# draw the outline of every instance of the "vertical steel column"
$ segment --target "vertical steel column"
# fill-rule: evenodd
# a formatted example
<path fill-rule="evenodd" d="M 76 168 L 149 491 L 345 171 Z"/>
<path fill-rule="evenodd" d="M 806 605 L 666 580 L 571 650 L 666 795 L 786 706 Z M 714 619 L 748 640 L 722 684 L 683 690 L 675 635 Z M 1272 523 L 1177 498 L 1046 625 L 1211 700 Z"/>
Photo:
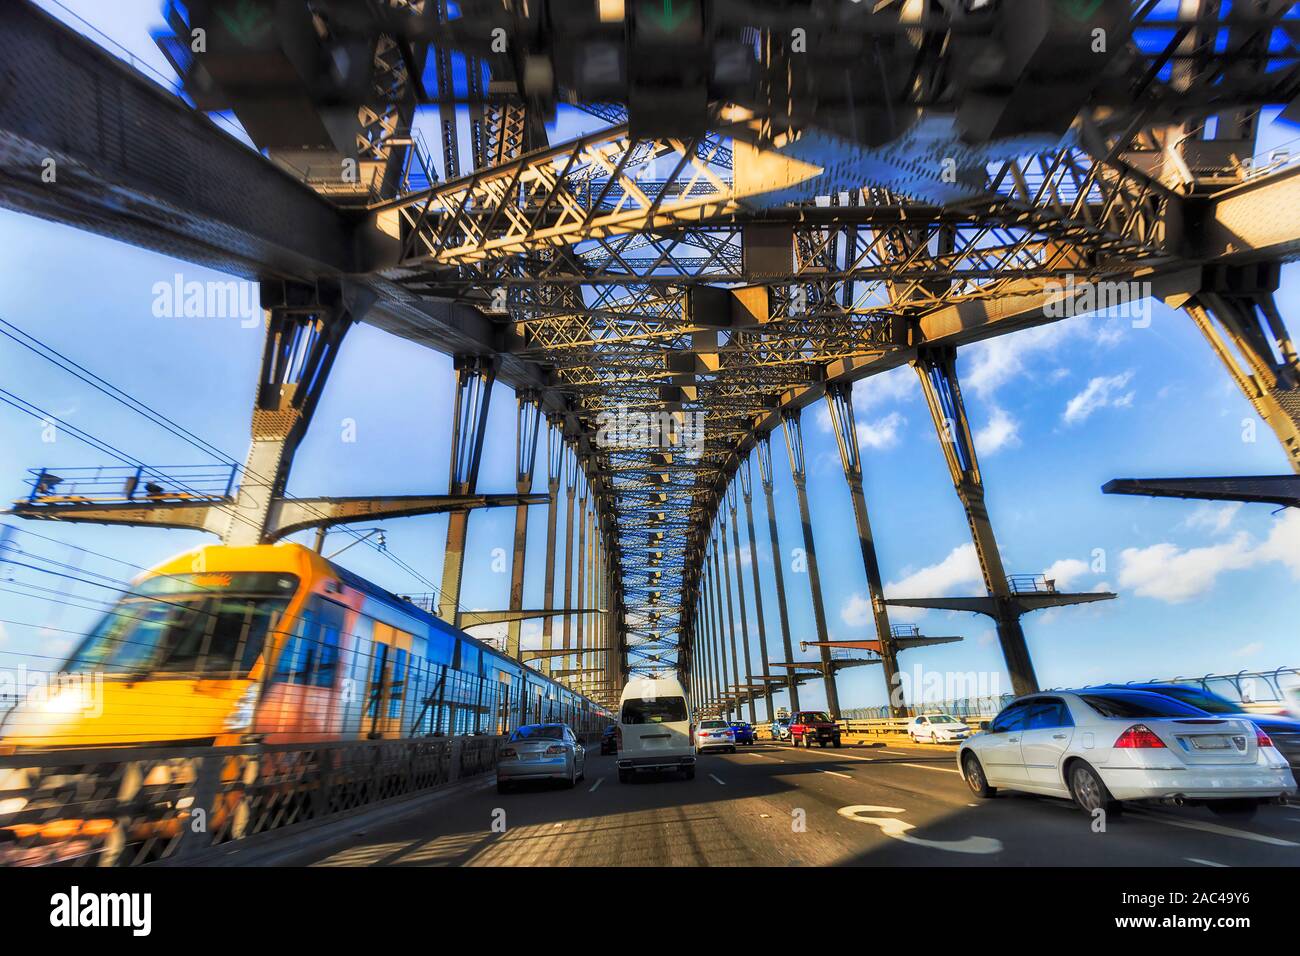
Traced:
<path fill-rule="evenodd" d="M 344 336 L 355 318 L 365 311 L 365 303 L 347 303 L 341 289 L 333 283 L 306 284 L 264 279 L 260 287 L 260 304 L 265 316 L 266 332 L 251 422 L 251 442 L 234 502 L 228 510 L 229 519 L 222 534 L 222 544 L 245 547 L 265 543 L 273 500 L 284 495 L 293 458 L 309 425 Z"/>
<path fill-rule="evenodd" d="M 725 561 L 720 559 L 719 536 L 725 546 L 725 527 L 721 527 L 721 532 L 713 540 L 712 559 L 716 592 L 719 627 L 719 640 L 722 644 L 723 674 L 723 694 L 727 704 L 727 713 L 730 718 L 734 697 L 732 689 L 739 686 L 739 677 L 731 603 L 729 572 Z M 731 674 L 728 675 L 726 665 L 727 657 L 725 640 L 729 634 L 732 656 Z M 724 613 L 723 605 L 723 592 L 724 578 L 719 569 L 719 564 L 728 572 L 725 580 L 727 609 Z M 719 520 L 721 520 L 721 510 L 719 510 Z M 738 714 L 738 705 L 734 708 Z"/>
<path fill-rule="evenodd" d="M 1281 442 L 1291 468 L 1300 474 L 1300 359 L 1276 305 L 1275 293 L 1280 281 L 1279 263 L 1258 263 L 1240 266 L 1205 267 L 1204 289 L 1186 301 L 1184 307 L 1252 406 Z"/>
<path fill-rule="evenodd" d="M 568 650 L 571 646 L 571 624 L 572 616 L 569 612 L 574 607 L 573 579 L 574 569 L 574 541 L 575 495 L 579 470 L 577 464 L 576 455 L 571 454 L 566 463 L 566 498 L 565 566 L 563 600 L 562 606 L 567 611 L 563 616 L 562 648 Z M 566 656 L 560 659 L 562 669 L 568 667 L 569 658 Z"/>
<path fill-rule="evenodd" d="M 853 406 L 851 385 L 835 384 L 828 389 L 826 398 L 846 480 L 849 488 L 867 581 L 875 629 L 880 648 L 889 708 L 891 716 L 904 716 L 905 711 L 895 699 L 902 692 L 898 677 L 897 652 L 884 599 L 883 584 L 863 489 L 863 474 Z"/>
<path fill-rule="evenodd" d="M 735 484 L 734 480 L 727 488 L 727 502 L 729 506 L 732 535 L 733 557 L 736 580 L 736 588 L 740 613 L 741 635 L 746 677 L 746 698 L 750 724 L 757 723 L 753 692 L 753 673 L 749 642 L 745 589 L 741 567 L 739 528 Z"/>
<path fill-rule="evenodd" d="M 493 360 L 467 356 L 457 356 L 454 362 L 456 381 L 449 483 L 450 494 L 473 495 L 476 486 L 492 389 L 495 379 L 495 364 Z M 459 607 L 467 534 L 468 510 L 450 512 L 440 594 L 439 617 L 459 627 Z"/>
<path fill-rule="evenodd" d="M 752 481 L 751 460 L 747 457 L 739 472 L 747 521 L 747 528 L 750 553 L 750 565 L 755 602 L 756 616 L 766 711 L 766 718 L 769 722 L 775 718 L 769 677 L 770 665 L 766 642 L 765 624 L 759 570 L 752 503 Z"/>
<path fill-rule="evenodd" d="M 521 393 L 517 398 L 516 459 L 516 492 L 522 495 L 530 493 L 532 489 L 541 419 L 541 410 L 536 395 Z M 524 582 L 529 505 L 520 504 L 516 506 L 509 606 L 510 611 L 523 610 Z M 520 660 L 520 640 L 522 620 L 517 619 L 508 621 L 506 654 L 513 659 Z"/>
<path fill-rule="evenodd" d="M 782 418 L 789 459 L 800 511 L 808 572 L 818 641 L 826 643 L 829 639 L 821 585 L 815 551 L 815 544 L 806 485 L 806 469 L 799 410 L 783 411 Z M 829 646 L 820 647 L 827 704 L 833 718 L 839 719 L 840 712 L 835 675 Z"/>
<path fill-rule="evenodd" d="M 586 596 L 583 605 L 584 609 L 594 609 L 597 605 L 596 597 L 599 585 L 598 578 L 598 559 L 599 537 L 597 533 L 595 514 L 596 502 L 594 492 L 592 498 L 592 510 L 588 512 L 588 570 Z M 587 643 L 590 653 L 579 662 L 584 682 L 596 681 L 598 672 L 588 668 L 595 668 L 600 644 L 600 623 L 599 616 L 588 613 L 583 616 L 588 619 L 587 632 L 588 638 Z"/>
<path fill-rule="evenodd" d="M 713 702 L 717 709 L 717 716 L 721 717 L 727 712 L 724 708 L 726 700 L 726 664 L 725 651 L 722 641 L 722 627 L 718 601 L 716 566 L 710 568 L 707 575 L 708 597 L 710 604 L 710 620 L 711 654 L 714 664 L 714 689 Z"/>
<path fill-rule="evenodd" d="M 720 500 L 718 512 L 718 532 L 721 543 L 721 553 L 720 558 L 723 570 L 723 579 L 725 586 L 728 633 L 733 665 L 733 686 L 736 697 L 735 708 L 736 719 L 740 718 L 740 658 L 737 644 L 731 573 L 731 566 L 729 560 L 729 547 L 727 541 L 727 524 L 723 506 L 724 502 Z"/>
<path fill-rule="evenodd" d="M 575 559 L 577 579 L 575 593 L 575 607 L 582 608 L 584 603 L 587 557 L 586 559 L 587 503 L 590 488 L 584 476 L 580 482 L 577 518 L 579 528 L 577 549 Z M 576 615 L 575 633 L 575 644 L 577 677 L 581 680 L 584 657 L 585 614 L 580 613 Z"/>
<path fill-rule="evenodd" d="M 553 415 L 549 420 L 550 428 L 547 435 L 548 493 L 547 534 L 546 543 L 544 593 L 544 610 L 554 610 L 558 506 L 564 447 L 562 418 Z M 548 651 L 552 649 L 554 617 L 549 614 L 543 618 L 542 649 Z M 545 673 L 549 673 L 553 670 L 551 657 L 542 658 Z"/>
<path fill-rule="evenodd" d="M 1015 695 L 1037 692 L 1038 684 L 1018 613 L 1012 606 L 1010 587 L 985 503 L 985 493 L 956 369 L 956 348 L 921 348 L 914 362 L 954 485 L 965 512 L 988 593 L 997 599 L 998 609 L 995 626 Z"/>
<path fill-rule="evenodd" d="M 761 484 L 764 489 L 777 599 L 783 649 L 786 663 L 794 661 L 784 579 L 783 562 L 774 503 L 774 483 L 770 447 L 770 433 L 761 435 L 755 446 L 759 460 Z M 797 676 L 794 668 L 787 668 L 787 688 L 791 712 L 800 711 Z"/>

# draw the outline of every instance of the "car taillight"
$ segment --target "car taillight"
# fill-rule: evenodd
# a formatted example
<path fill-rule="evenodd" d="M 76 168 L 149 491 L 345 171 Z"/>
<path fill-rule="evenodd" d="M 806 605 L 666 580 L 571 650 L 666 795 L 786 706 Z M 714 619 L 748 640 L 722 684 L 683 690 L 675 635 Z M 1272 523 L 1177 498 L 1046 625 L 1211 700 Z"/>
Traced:
<path fill-rule="evenodd" d="M 1273 747 L 1274 745 L 1271 739 L 1261 728 L 1257 727 L 1256 739 L 1258 747 Z"/>
<path fill-rule="evenodd" d="M 514 757 L 518 755 L 515 749 L 506 747 L 508 748 L 502 748 L 499 752 L 499 756 L 504 758 L 507 757 Z"/>
<path fill-rule="evenodd" d="M 1127 729 L 1114 744 L 1114 748 L 1137 749 L 1151 749 L 1166 748 L 1164 742 L 1151 730 L 1147 726 L 1139 724 Z"/>
<path fill-rule="evenodd" d="M 566 753 L 566 748 L 560 745 L 552 745 L 547 747 L 545 753 L 548 755 L 558 755 Z"/>

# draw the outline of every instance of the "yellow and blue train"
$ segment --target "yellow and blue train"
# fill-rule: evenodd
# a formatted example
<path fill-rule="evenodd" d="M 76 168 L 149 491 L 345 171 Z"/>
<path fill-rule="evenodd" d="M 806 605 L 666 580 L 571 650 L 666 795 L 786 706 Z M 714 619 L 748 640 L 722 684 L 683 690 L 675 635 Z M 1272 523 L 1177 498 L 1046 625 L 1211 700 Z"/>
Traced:
<path fill-rule="evenodd" d="M 207 546 L 176 556 L 141 575 L 63 665 L 60 688 L 21 703 L 0 724 L 0 753 L 70 748 L 301 743 L 508 732 L 523 723 L 561 721 L 584 733 L 603 727 L 609 715 L 596 704 L 553 679 L 510 658 L 401 597 L 384 590 L 296 543 L 245 547 Z"/>

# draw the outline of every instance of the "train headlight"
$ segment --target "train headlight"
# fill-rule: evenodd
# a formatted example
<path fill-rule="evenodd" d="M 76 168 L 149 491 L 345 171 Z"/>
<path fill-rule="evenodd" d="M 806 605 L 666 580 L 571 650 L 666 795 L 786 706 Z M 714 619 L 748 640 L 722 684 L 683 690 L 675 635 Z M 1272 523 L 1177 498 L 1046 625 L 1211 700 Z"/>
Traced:
<path fill-rule="evenodd" d="M 255 714 L 258 699 L 259 685 L 252 682 L 246 689 L 224 722 L 223 729 L 229 732 L 236 732 L 245 731 L 251 728 Z"/>

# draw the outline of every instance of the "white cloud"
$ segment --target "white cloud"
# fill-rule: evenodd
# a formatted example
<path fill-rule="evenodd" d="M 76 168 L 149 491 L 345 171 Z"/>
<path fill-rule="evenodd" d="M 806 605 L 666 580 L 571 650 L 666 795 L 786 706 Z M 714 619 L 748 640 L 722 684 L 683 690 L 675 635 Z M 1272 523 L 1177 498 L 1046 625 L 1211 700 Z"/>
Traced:
<path fill-rule="evenodd" d="M 1073 582 L 1089 571 L 1089 565 L 1082 560 L 1069 558 L 1056 561 L 1043 572 L 1046 579 L 1054 581 L 1058 590 L 1069 590 Z"/>
<path fill-rule="evenodd" d="M 1143 548 L 1129 548 L 1121 552 L 1119 582 L 1122 587 L 1131 588 L 1139 596 L 1150 597 L 1170 603 L 1179 603 L 1201 595 L 1211 589 L 1221 573 L 1277 562 L 1288 568 L 1293 578 L 1300 580 L 1300 512 L 1290 510 L 1275 523 L 1267 539 L 1258 543 L 1247 532 L 1240 532 L 1228 540 L 1214 545 L 1184 550 L 1176 545 L 1166 542 Z"/>
<path fill-rule="evenodd" d="M 863 421 L 855 402 L 855 416 L 857 420 L 857 435 L 860 448 L 881 450 L 892 447 L 898 443 L 900 428 L 906 424 L 906 418 L 897 410 L 873 421 Z M 816 421 L 819 429 L 824 432 L 833 432 L 832 421 L 828 406 L 824 403 L 819 403 Z"/>
<path fill-rule="evenodd" d="M 963 361 L 969 363 L 963 373 L 962 380 L 965 387 L 971 389 L 982 398 L 990 398 L 997 389 L 1025 373 L 1027 361 L 1036 354 L 1050 353 L 1063 341 L 1082 327 L 1077 320 L 1065 320 L 994 337 L 968 346 L 963 353 Z"/>
<path fill-rule="evenodd" d="M 863 627 L 872 623 L 872 607 L 870 599 L 862 593 L 853 593 L 845 602 L 841 609 L 841 618 L 847 624 L 854 627 Z"/>
<path fill-rule="evenodd" d="M 941 561 L 936 564 L 921 568 L 898 581 L 885 584 L 886 597 L 908 598 L 953 596 L 983 581 L 976 550 L 972 543 L 957 546 Z"/>
<path fill-rule="evenodd" d="M 1254 656 L 1261 652 L 1264 648 L 1263 642 L 1250 642 L 1236 649 L 1232 653 L 1234 657 L 1249 657 Z"/>
<path fill-rule="evenodd" d="M 1215 505 L 1203 502 L 1197 505 L 1190 514 L 1182 523 L 1185 528 L 1206 530 L 1216 534 L 1221 534 L 1228 530 L 1235 516 L 1242 506 L 1242 502 L 1229 502 L 1222 505 Z"/>
<path fill-rule="evenodd" d="M 895 403 L 907 398 L 920 395 L 920 385 L 915 372 L 909 365 L 903 365 L 877 375 L 862 379 L 855 383 L 853 389 L 854 408 L 861 411 Z"/>
<path fill-rule="evenodd" d="M 994 407 L 989 421 L 973 435 L 977 453 L 981 457 L 993 454 L 1006 447 L 1017 447 L 1020 443 L 1019 434 L 1019 422 L 1003 409 L 999 407 Z"/>
<path fill-rule="evenodd" d="M 1083 422 L 1097 410 L 1107 407 L 1125 407 L 1132 404 L 1135 394 L 1134 390 L 1123 392 L 1133 376 L 1132 370 L 1112 376 L 1093 377 L 1082 391 L 1069 400 L 1062 417 L 1066 424 L 1077 424 Z"/>
<path fill-rule="evenodd" d="M 857 429 L 858 440 L 860 448 L 883 449 L 897 445 L 899 429 L 907 421 L 899 412 L 895 411 L 873 422 L 859 422 Z"/>

